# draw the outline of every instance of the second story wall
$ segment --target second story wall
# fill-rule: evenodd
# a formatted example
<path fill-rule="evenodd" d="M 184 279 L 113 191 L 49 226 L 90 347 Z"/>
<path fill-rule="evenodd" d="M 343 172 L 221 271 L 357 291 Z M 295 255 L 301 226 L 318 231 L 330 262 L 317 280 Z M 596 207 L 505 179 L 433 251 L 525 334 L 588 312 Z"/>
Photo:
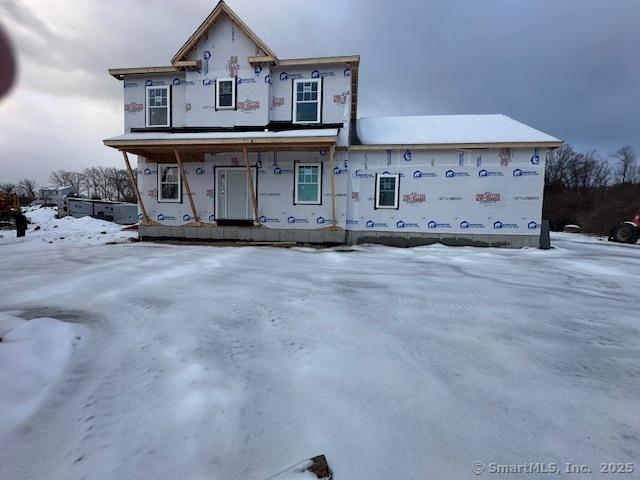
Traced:
<path fill-rule="evenodd" d="M 248 56 L 265 55 L 250 38 L 226 16 L 222 16 L 214 25 L 191 53 L 189 60 L 202 60 L 202 67 L 200 71 L 190 71 L 186 73 L 185 126 L 210 126 L 223 127 L 265 125 L 269 122 L 269 67 L 255 68 L 247 62 Z M 216 80 L 220 78 L 236 78 L 236 108 L 229 110 L 216 110 Z"/>
<path fill-rule="evenodd" d="M 294 83 L 296 79 L 321 79 L 321 96 L 322 100 L 321 117 L 321 123 L 345 123 L 346 128 L 350 116 L 351 96 L 351 69 L 343 63 L 334 65 L 302 68 L 277 66 L 273 70 L 271 81 L 271 94 L 270 117 L 272 121 L 292 121 Z"/>
<path fill-rule="evenodd" d="M 147 115 L 147 86 L 169 86 L 170 103 L 171 107 L 169 113 L 171 127 L 185 127 L 185 97 L 186 93 L 185 76 L 181 71 L 171 74 L 158 74 L 150 76 L 134 75 L 125 77 L 123 81 L 124 95 L 124 121 L 125 133 L 130 132 L 132 128 L 145 128 Z"/>
<path fill-rule="evenodd" d="M 223 13 L 204 33 L 197 43 L 188 42 L 179 59 L 193 62 L 189 67 L 144 67 L 123 73 L 125 132 L 141 128 L 173 128 L 188 127 L 217 128 L 254 127 L 259 130 L 273 122 L 287 124 L 314 125 L 319 128 L 328 124 L 342 124 L 340 145 L 347 145 L 352 103 L 352 78 L 350 64 L 345 57 L 316 59 L 278 60 L 266 55 L 264 49 L 269 49 L 227 15 Z M 151 104 L 148 87 L 158 87 L 162 94 L 170 97 L 170 114 L 167 122 L 157 108 L 152 110 L 155 116 L 160 115 L 163 121 L 150 123 Z M 222 105 L 218 92 L 233 85 L 233 100 L 230 105 Z M 305 81 L 304 88 L 312 89 L 311 97 L 296 102 L 298 81 Z M 249 63 L 249 57 L 265 57 L 261 63 Z M 221 87 L 219 81 L 227 82 Z M 188 68 L 185 72 L 177 68 Z"/>

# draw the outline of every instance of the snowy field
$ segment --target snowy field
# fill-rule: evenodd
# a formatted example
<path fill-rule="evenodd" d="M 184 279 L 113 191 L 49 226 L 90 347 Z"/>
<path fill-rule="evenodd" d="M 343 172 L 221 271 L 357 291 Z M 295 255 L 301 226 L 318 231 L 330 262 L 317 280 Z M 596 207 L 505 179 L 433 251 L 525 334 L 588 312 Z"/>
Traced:
<path fill-rule="evenodd" d="M 30 222 L 26 238 L 16 238 L 16 230 L 0 230 L 0 245 L 38 242 L 52 244 L 66 244 L 72 248 L 79 245 L 103 245 L 110 242 L 125 242 L 137 237 L 137 232 L 122 232 L 122 226 L 114 223 L 96 219 L 90 217 L 76 218 L 69 216 L 58 219 L 54 217 L 58 210 L 54 207 L 42 207 L 37 206 L 24 208 L 23 212 Z"/>
<path fill-rule="evenodd" d="M 295 248 L 181 246 L 127 242 L 132 234 L 98 220 L 52 220 L 41 212 L 45 226 L 20 241 L 0 230 L 0 313 L 0 432 L 0 479 L 262 480 L 324 452 L 337 480 L 405 480 L 485 478 L 552 478 L 546 475 L 472 473 L 472 462 L 515 464 L 530 462 L 589 464 L 592 475 L 558 475 L 567 478 L 640 478 L 640 246 L 615 245 L 579 235 L 555 234 L 551 251 L 430 246 L 411 249 L 360 247 L 348 251 Z M 600 475 L 602 462 L 635 462 L 635 473 Z"/>

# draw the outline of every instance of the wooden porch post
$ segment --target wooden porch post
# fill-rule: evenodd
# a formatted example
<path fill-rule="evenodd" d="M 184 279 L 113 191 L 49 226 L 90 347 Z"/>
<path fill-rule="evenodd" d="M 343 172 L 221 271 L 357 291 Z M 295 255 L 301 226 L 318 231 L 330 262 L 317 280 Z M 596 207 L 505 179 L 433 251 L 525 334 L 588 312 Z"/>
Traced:
<path fill-rule="evenodd" d="M 248 152 L 247 147 L 243 147 L 243 154 L 245 163 L 247 179 L 248 184 L 250 189 L 253 209 L 254 217 L 254 225 L 257 226 L 259 225 L 258 216 L 258 211 L 256 193 L 254 189 L 253 177 L 251 171 Z"/>
<path fill-rule="evenodd" d="M 182 160 L 177 149 L 174 149 L 174 154 L 180 170 L 181 178 L 184 184 L 187 194 L 193 215 L 194 219 L 194 222 L 199 223 L 199 217 L 198 217 L 194 201 L 192 197 L 191 189 L 184 170 Z"/>
<path fill-rule="evenodd" d="M 132 169 L 129 161 L 127 152 L 123 150 L 122 152 L 127 168 L 128 175 L 139 205 L 142 211 L 143 219 L 143 223 L 147 224 L 152 223 L 149 218 L 147 213 L 140 193 L 138 187 L 136 178 L 134 177 Z"/>
<path fill-rule="evenodd" d="M 335 185 L 335 174 L 334 170 L 335 166 L 335 145 L 331 145 L 329 149 L 330 180 L 331 182 L 331 196 L 332 218 L 332 228 L 337 228 L 336 208 Z"/>

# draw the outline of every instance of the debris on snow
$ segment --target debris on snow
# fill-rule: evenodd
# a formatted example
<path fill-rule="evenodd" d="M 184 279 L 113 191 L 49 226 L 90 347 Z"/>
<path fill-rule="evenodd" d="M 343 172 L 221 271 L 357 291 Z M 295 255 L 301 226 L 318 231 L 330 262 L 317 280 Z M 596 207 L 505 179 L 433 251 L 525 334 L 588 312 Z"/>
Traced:
<path fill-rule="evenodd" d="M 325 455 L 319 455 L 288 468 L 285 470 L 273 476 L 269 477 L 264 480 L 302 480 L 306 479 L 321 480 L 333 480 L 333 474 L 327 462 Z"/>

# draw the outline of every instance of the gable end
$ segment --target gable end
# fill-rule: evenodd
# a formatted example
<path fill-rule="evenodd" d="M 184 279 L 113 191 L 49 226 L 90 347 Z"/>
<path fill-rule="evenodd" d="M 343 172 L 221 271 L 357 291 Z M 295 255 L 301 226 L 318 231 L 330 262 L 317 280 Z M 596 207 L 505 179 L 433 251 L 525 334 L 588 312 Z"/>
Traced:
<path fill-rule="evenodd" d="M 172 64 L 182 61 L 187 60 L 187 56 L 195 49 L 198 43 L 205 34 L 215 23 L 219 19 L 221 15 L 227 15 L 248 37 L 254 41 L 259 49 L 266 55 L 276 58 L 276 55 L 226 4 L 223 0 L 220 0 L 216 7 L 174 56 L 171 61 Z"/>

